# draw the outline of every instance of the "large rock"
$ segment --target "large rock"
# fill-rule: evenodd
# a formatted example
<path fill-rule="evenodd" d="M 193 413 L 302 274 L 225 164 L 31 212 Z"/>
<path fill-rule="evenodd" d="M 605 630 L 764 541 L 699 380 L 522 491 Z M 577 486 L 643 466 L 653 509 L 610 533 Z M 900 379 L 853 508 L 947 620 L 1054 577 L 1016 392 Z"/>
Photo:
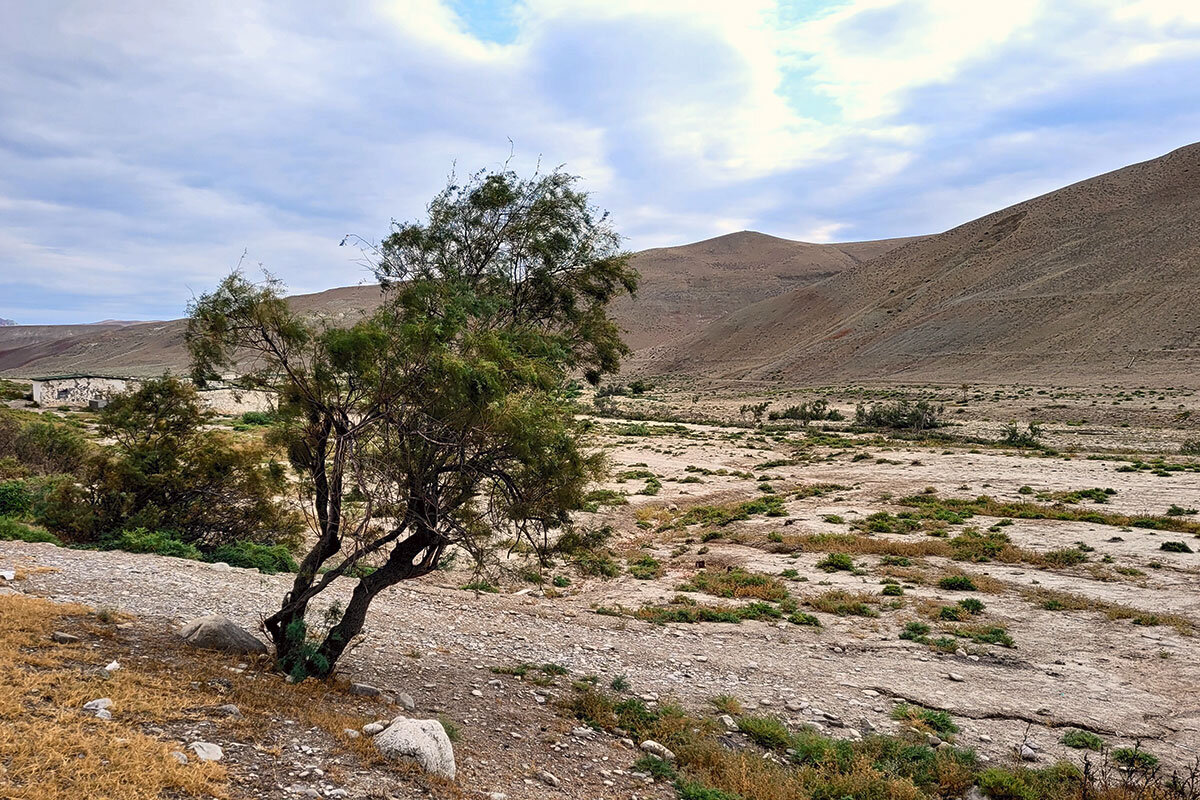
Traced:
<path fill-rule="evenodd" d="M 259 654 L 268 652 L 267 646 L 250 633 L 237 625 L 227 618 L 217 615 L 211 615 L 190 620 L 180 629 L 179 634 L 189 645 L 198 648 L 245 654 Z"/>
<path fill-rule="evenodd" d="M 388 728 L 374 737 L 373 742 L 384 756 L 393 759 L 408 759 L 414 761 L 427 772 L 449 779 L 455 778 L 456 768 L 452 744 L 439 720 L 423 720 L 396 718 Z"/>

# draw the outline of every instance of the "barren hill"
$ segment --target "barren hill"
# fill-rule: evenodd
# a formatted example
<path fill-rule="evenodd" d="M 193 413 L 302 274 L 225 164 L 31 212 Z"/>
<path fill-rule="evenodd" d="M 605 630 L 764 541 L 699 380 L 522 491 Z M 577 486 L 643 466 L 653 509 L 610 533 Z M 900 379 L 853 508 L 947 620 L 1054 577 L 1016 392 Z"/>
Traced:
<path fill-rule="evenodd" d="M 633 261 L 643 276 L 637 299 L 623 301 L 615 311 L 631 346 L 636 349 L 695 332 L 730 311 L 827 277 L 910 240 L 901 239 L 843 244 L 813 244 L 788 240 L 751 232 L 741 232 L 689 245 L 643 251 Z M 120 325 L 22 326 L 0 330 L 0 370 L 27 376 L 37 373 L 89 372 L 143 375 L 186 369 L 187 356 L 183 341 L 184 321 L 176 321 Z M 324 292 L 291 297 L 294 308 L 342 321 L 374 307 L 380 298 L 377 285 L 336 288 Z"/>
<path fill-rule="evenodd" d="M 1094 383 L 1198 383 L 1200 348 L 1200 149 L 1200 145 L 1192 145 L 1150 161 L 1136 164 L 1012 206 L 938 235 L 915 240 L 821 281 L 743 308 L 685 338 L 642 352 L 633 365 L 634 371 L 797 382 L 863 380 Z"/>
<path fill-rule="evenodd" d="M 742 231 L 687 245 L 646 250 L 635 255 L 634 262 L 642 277 L 637 297 L 619 302 L 615 313 L 627 332 L 627 342 L 635 350 L 664 343 L 694 332 L 740 308 L 819 281 L 912 240 L 899 239 L 833 244 L 818 244 L 789 240 L 749 231 Z"/>

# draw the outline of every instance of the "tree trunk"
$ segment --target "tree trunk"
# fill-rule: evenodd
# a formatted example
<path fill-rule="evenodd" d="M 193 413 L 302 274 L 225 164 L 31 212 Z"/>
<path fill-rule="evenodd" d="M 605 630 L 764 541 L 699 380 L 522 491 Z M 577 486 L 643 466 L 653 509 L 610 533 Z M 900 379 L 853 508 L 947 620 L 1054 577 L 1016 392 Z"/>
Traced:
<path fill-rule="evenodd" d="M 362 631 L 370 604 L 381 591 L 400 582 L 427 574 L 435 569 L 445 544 L 445 538 L 430 528 L 421 526 L 395 547 L 384 565 L 359 581 L 339 622 L 331 629 L 318 649 L 319 658 L 309 660 L 310 674 L 324 678 L 332 673 L 337 662 L 353 639 Z"/>

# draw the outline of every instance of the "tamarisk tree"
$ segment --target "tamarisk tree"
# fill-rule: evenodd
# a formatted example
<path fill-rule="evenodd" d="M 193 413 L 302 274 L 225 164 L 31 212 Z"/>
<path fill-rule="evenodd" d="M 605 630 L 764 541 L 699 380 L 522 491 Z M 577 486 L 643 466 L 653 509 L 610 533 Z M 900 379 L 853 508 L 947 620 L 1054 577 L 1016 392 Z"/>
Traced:
<path fill-rule="evenodd" d="M 586 448 L 567 391 L 572 375 L 583 374 L 593 383 L 617 369 L 626 349 L 608 312 L 611 300 L 635 290 L 637 277 L 607 216 L 593 208 L 573 177 L 558 171 L 522 178 L 508 171 L 476 174 L 459 185 L 452 182 L 430 202 L 426 221 L 394 224 L 387 238 L 367 251 L 383 294 L 380 306 L 351 324 L 332 324 L 292 311 L 273 278 L 256 284 L 236 272 L 191 306 L 187 337 L 196 382 L 235 372 L 246 387 L 269 391 L 277 398 L 278 420 L 269 435 L 287 449 L 316 536 L 278 610 L 264 620 L 282 668 L 297 676 L 326 676 L 364 624 L 371 602 L 386 588 L 434 570 L 449 546 L 459 546 L 481 560 L 502 543 L 545 547 L 549 533 L 567 523 L 569 511 L 581 507 L 586 486 L 600 474 L 601 457 Z M 345 609 L 335 606 L 324 630 L 308 627 L 309 604 L 339 579 L 357 580 Z"/>

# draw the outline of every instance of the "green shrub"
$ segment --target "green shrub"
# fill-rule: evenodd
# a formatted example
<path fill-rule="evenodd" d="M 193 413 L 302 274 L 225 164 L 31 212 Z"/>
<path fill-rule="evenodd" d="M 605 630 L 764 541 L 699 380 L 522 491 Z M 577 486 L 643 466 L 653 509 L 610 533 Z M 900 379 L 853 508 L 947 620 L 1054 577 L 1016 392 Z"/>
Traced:
<path fill-rule="evenodd" d="M 25 524 L 9 517 L 0 516 L 0 540 L 13 540 L 34 543 L 49 543 L 58 546 L 63 545 L 57 536 L 42 528 Z"/>
<path fill-rule="evenodd" d="M 195 546 L 179 540 L 172 532 L 138 528 L 121 531 L 116 537 L 103 543 L 108 547 L 134 553 L 146 553 L 197 560 L 203 556 Z"/>
<path fill-rule="evenodd" d="M 476 580 L 459 587 L 463 590 L 467 590 L 485 593 L 499 593 L 499 588 L 489 582 L 482 580 Z"/>
<path fill-rule="evenodd" d="M 985 608 L 985 604 L 979 599 L 973 597 L 969 597 L 959 601 L 958 605 L 967 612 L 973 615 L 981 613 Z"/>
<path fill-rule="evenodd" d="M 1168 552 L 1183 553 L 1192 553 L 1193 551 L 1185 542 L 1179 541 L 1165 541 L 1160 544 L 1160 550 Z"/>
<path fill-rule="evenodd" d="M 816 567 L 827 572 L 846 571 L 853 570 L 854 566 L 853 558 L 849 554 L 843 553 L 830 553 L 816 564 Z"/>
<path fill-rule="evenodd" d="M 891 714 L 892 718 L 898 721 L 908 721 L 922 724 L 939 735 L 950 735 L 958 732 L 959 728 L 953 721 L 952 717 L 946 712 L 904 703 L 900 703 L 893 707 Z"/>
<path fill-rule="evenodd" d="M 647 773 L 656 780 L 669 781 L 675 780 L 677 776 L 676 772 L 671 763 L 656 756 L 647 754 L 636 761 L 631 767 L 632 771 Z"/>
<path fill-rule="evenodd" d="M 630 575 L 639 580 L 651 580 L 658 577 L 663 573 L 662 563 L 649 554 L 644 554 L 635 560 L 630 562 L 628 570 Z"/>
<path fill-rule="evenodd" d="M 819 619 L 813 615 L 802 612 L 797 612 L 790 615 L 787 620 L 791 623 L 802 626 L 821 627 Z"/>
<path fill-rule="evenodd" d="M 902 631 L 899 635 L 899 638 L 914 641 L 923 641 L 926 636 L 930 633 L 930 628 L 927 624 L 917 621 L 912 621 L 907 623 Z"/>
<path fill-rule="evenodd" d="M 1149 771 L 1158 765 L 1158 758 L 1147 751 L 1143 750 L 1138 746 L 1131 748 L 1117 748 L 1112 751 L 1112 759 L 1118 764 L 1132 771 Z"/>
<path fill-rule="evenodd" d="M 738 719 L 738 727 L 744 734 L 757 744 L 767 749 L 774 750 L 786 750 L 791 744 L 791 734 L 785 725 L 777 718 L 768 716 L 746 716 Z"/>
<path fill-rule="evenodd" d="M 0 516 L 22 514 L 30 508 L 31 496 L 24 480 L 9 480 L 0 483 Z"/>
<path fill-rule="evenodd" d="M 939 588 L 952 591 L 977 591 L 977 587 L 969 576 L 961 575 L 954 575 L 941 578 L 938 583 Z"/>
<path fill-rule="evenodd" d="M 215 548 L 207 554 L 206 560 L 216 562 L 224 562 L 237 567 L 252 568 L 266 574 L 274 574 L 282 572 L 297 572 L 298 565 L 288 548 L 281 544 L 269 545 L 246 541 L 238 541 Z"/>
<path fill-rule="evenodd" d="M 904 592 L 903 588 L 898 584 L 888 584 L 883 587 L 882 594 L 886 596 L 902 596 Z"/>
<path fill-rule="evenodd" d="M 264 426 L 271 425 L 275 420 L 275 415 L 270 412 L 264 411 L 247 411 L 240 416 L 239 421 L 243 426 Z"/>
<path fill-rule="evenodd" d="M 1061 737 L 1061 743 L 1069 747 L 1077 749 L 1086 749 L 1096 751 L 1101 751 L 1104 747 L 1104 740 L 1096 734 L 1090 732 L 1077 729 L 1070 729 Z"/>
<path fill-rule="evenodd" d="M 882 403 L 873 405 L 869 408 L 861 403 L 856 407 L 856 424 L 861 426 L 918 432 L 938 427 L 941 423 L 938 417 L 944 410 L 944 406 L 936 406 L 924 400 L 913 403 L 906 400 L 901 400 L 891 403 Z"/>

